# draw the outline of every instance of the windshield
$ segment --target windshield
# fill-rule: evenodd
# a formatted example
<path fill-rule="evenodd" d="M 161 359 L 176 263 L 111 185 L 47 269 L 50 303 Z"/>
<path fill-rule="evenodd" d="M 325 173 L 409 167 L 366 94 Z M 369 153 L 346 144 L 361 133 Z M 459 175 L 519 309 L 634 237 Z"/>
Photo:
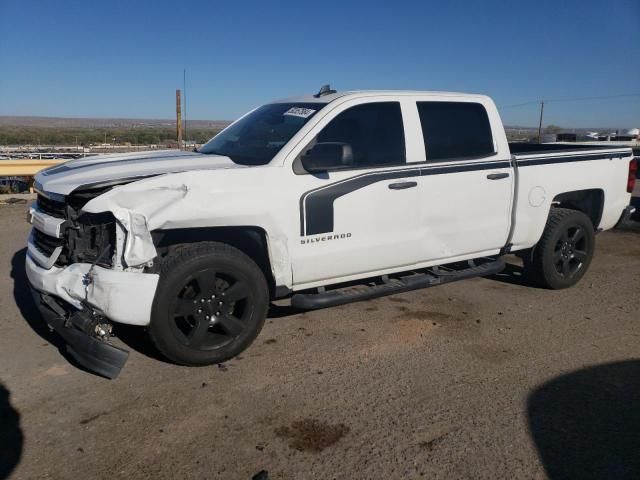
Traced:
<path fill-rule="evenodd" d="M 325 105 L 321 103 L 280 103 L 263 105 L 239 120 L 213 138 L 197 151 L 201 153 L 227 156 L 236 163 L 246 165 L 264 165 L 270 162 L 281 149 L 309 120 L 313 115 Z"/>

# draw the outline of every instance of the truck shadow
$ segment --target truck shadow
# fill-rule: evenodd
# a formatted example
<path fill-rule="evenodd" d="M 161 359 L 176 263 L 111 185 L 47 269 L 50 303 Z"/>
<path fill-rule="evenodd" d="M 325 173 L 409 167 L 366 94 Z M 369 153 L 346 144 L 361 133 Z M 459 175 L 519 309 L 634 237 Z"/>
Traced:
<path fill-rule="evenodd" d="M 43 320 L 35 304 L 30 291 L 30 287 L 25 268 L 26 248 L 23 248 L 14 254 L 11 261 L 11 271 L 10 275 L 13 280 L 13 293 L 15 302 L 18 307 L 23 318 L 28 324 L 34 332 L 38 334 L 42 339 L 53 345 L 63 352 L 64 343 L 55 333 L 50 331 L 46 324 Z"/>
<path fill-rule="evenodd" d="M 268 310 L 267 319 L 275 319 L 284 318 L 295 315 L 303 313 L 308 312 L 308 310 L 297 308 L 290 305 L 278 305 L 274 303 L 271 303 Z"/>
<path fill-rule="evenodd" d="M 129 348 L 150 358 L 166 363 L 171 363 L 159 353 L 152 343 L 145 329 L 141 327 L 122 324 L 114 324 L 114 334 Z M 308 310 L 298 309 L 289 305 L 278 305 L 271 303 L 268 310 L 267 316 L 267 320 L 284 318 L 296 315 L 307 311 Z"/>
<path fill-rule="evenodd" d="M 503 271 L 499 273 L 485 277 L 485 278 L 503 283 L 530 287 L 534 287 L 527 279 L 524 273 L 524 269 L 522 266 L 515 263 L 518 260 L 506 259 L 507 262 Z"/>
<path fill-rule="evenodd" d="M 16 409 L 12 406 L 9 399 L 10 393 L 2 383 L 0 383 L 0 480 L 7 479 L 20 461 L 22 453 L 24 440 L 23 434 L 20 425 L 20 415 Z"/>
<path fill-rule="evenodd" d="M 145 356 L 164 363 L 171 363 L 159 353 L 152 343 L 147 332 L 146 328 L 142 327 L 123 324 L 114 324 L 114 335 L 129 348 Z"/>
<path fill-rule="evenodd" d="M 15 302 L 23 318 L 33 331 L 44 340 L 57 348 L 68 362 L 86 372 L 86 369 L 78 365 L 76 361 L 67 353 L 65 344 L 55 333 L 50 331 L 40 314 L 32 298 L 25 269 L 26 247 L 14 253 L 11 262 L 11 277 L 13 281 L 13 294 Z M 167 362 L 157 351 L 151 343 L 144 328 L 117 324 L 114 329 L 117 338 L 129 348 L 156 360 Z M 279 306 L 272 304 L 269 310 L 268 317 L 273 319 L 291 316 L 303 311 L 289 306 Z"/>
<path fill-rule="evenodd" d="M 630 360 L 590 367 L 558 377 L 538 387 L 529 396 L 527 406 L 529 429 L 547 473 L 550 479 L 598 479 L 613 478 L 620 480 L 640 479 L 640 360 Z"/>
<path fill-rule="evenodd" d="M 133 326 L 122 324 L 114 324 L 114 333 L 127 347 L 153 359 L 167 363 L 171 363 L 161 355 L 153 345 L 145 329 L 137 326 Z M 288 305 L 278 305 L 271 303 L 268 310 L 267 319 L 275 319 L 284 318 L 305 312 L 306 310 L 297 309 Z"/>

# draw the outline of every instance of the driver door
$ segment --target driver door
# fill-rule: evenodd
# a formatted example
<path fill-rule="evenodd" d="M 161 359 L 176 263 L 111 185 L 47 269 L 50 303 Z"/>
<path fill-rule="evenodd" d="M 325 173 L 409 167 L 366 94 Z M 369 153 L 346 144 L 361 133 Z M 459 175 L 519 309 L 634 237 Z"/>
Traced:
<path fill-rule="evenodd" d="M 407 158 L 403 112 L 400 102 L 394 101 L 362 103 L 346 107 L 331 115 L 302 153 L 295 163 L 296 183 L 299 189 L 300 233 L 299 238 L 292 238 L 290 246 L 294 284 L 299 288 L 316 286 L 330 280 L 349 280 L 416 263 L 420 260 L 420 243 L 423 237 L 421 228 L 418 185 L 419 169 L 407 163 Z"/>

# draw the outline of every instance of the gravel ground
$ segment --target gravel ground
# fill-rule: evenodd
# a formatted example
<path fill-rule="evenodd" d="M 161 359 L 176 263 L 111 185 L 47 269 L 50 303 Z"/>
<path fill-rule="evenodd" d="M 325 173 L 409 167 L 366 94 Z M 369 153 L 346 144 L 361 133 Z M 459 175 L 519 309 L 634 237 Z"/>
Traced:
<path fill-rule="evenodd" d="M 471 280 L 315 312 L 297 313 L 284 306 L 273 306 L 267 324 L 254 345 L 237 358 L 217 367 L 181 368 L 158 358 L 139 329 L 120 329 L 116 342 L 131 350 L 130 360 L 118 380 L 108 381 L 76 368 L 59 350 L 60 344 L 42 325 L 29 300 L 23 266 L 27 226 L 25 222 L 26 204 L 0 205 L 0 478 L 198 478 L 249 479 L 264 469 L 270 479 L 521 478 L 640 478 L 640 229 L 634 227 L 598 235 L 596 256 L 588 274 L 577 287 L 563 291 L 540 290 L 523 285 L 517 264 L 495 278 Z"/>

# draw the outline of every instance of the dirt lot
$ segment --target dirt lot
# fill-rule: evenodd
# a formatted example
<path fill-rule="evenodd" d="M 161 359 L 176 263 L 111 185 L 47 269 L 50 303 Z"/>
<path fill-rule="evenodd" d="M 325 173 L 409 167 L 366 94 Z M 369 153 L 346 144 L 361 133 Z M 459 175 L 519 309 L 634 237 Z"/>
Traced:
<path fill-rule="evenodd" d="M 270 479 L 511 478 L 640 478 L 640 246 L 640 229 L 599 234 L 596 256 L 590 271 L 576 289 L 548 291 L 523 286 L 517 265 L 494 279 L 477 279 L 316 312 L 297 313 L 275 305 L 257 342 L 239 358 L 219 366 L 186 369 L 160 361 L 138 329 L 120 330 L 121 339 L 131 351 L 129 362 L 117 381 L 104 380 L 74 367 L 59 350 L 59 342 L 44 329 L 29 300 L 23 266 L 26 235 L 25 205 L 0 205 L 0 477 L 25 478 L 200 478 L 248 479 L 265 469 Z"/>

